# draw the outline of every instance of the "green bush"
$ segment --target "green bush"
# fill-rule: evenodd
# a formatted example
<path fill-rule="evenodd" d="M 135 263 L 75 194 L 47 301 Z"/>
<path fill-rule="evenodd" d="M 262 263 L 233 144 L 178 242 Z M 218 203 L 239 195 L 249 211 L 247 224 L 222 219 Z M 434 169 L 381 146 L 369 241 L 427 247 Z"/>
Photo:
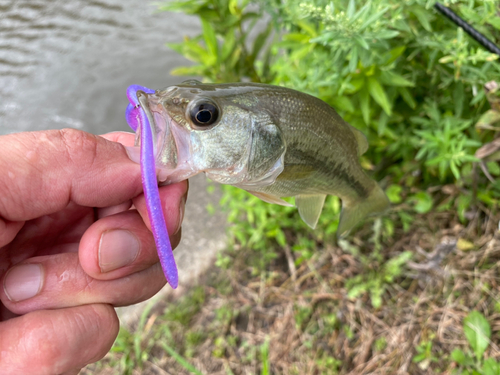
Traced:
<path fill-rule="evenodd" d="M 367 135 L 371 147 L 362 160 L 363 166 L 372 170 L 377 179 L 386 178 L 393 184 L 422 191 L 433 185 L 452 183 L 469 190 L 472 183 L 472 163 L 479 160 L 473 155 L 479 147 L 493 139 L 495 130 L 478 131 L 474 126 L 483 113 L 491 109 L 483 87 L 488 81 L 500 81 L 500 68 L 497 55 L 488 52 L 454 24 L 434 10 L 432 0 L 375 0 L 366 2 L 306 0 L 300 2 L 287 0 L 188 0 L 170 3 L 161 8 L 197 15 L 201 20 L 204 31 L 198 37 L 170 46 L 198 65 L 174 69 L 174 74 L 201 75 L 206 81 L 221 82 L 249 80 L 287 86 L 317 96 L 331 105 L 349 122 Z M 494 42 L 500 39 L 500 19 L 494 1 L 455 0 L 448 4 L 459 14 Z M 500 185 L 488 182 L 481 173 L 479 181 L 482 194 L 478 197 L 489 205 L 498 198 Z M 493 174 L 499 172 L 496 163 L 488 163 Z M 268 19 L 267 25 L 256 26 L 257 20 Z"/>
<path fill-rule="evenodd" d="M 500 66 L 497 55 L 488 52 L 453 23 L 436 11 L 432 0 L 374 0 L 366 2 L 351 0 L 177 0 L 161 6 L 162 10 L 179 11 L 196 16 L 201 20 L 202 34 L 169 46 L 192 61 L 194 65 L 175 69 L 172 74 L 198 76 L 209 82 L 253 81 L 281 85 L 314 95 L 334 107 L 345 120 L 366 134 L 370 145 L 369 151 L 362 156 L 361 163 L 386 190 L 394 208 L 388 216 L 374 222 L 371 233 L 361 232 L 362 245 L 356 256 L 364 271 L 346 281 L 351 299 L 368 293 L 373 306 L 380 307 L 387 288 L 404 275 L 409 253 L 392 254 L 389 246 L 396 233 L 407 232 L 417 216 L 438 211 L 453 210 L 460 221 L 464 222 L 471 205 L 479 201 L 491 207 L 499 202 L 500 184 L 493 179 L 500 174 L 496 148 L 475 154 L 477 150 L 494 139 L 500 117 L 500 101 L 495 82 L 500 82 Z M 267 204 L 239 189 L 224 185 L 223 205 L 229 209 L 229 231 L 234 248 L 247 247 L 255 252 L 246 259 L 251 274 L 269 278 L 267 264 L 281 260 L 288 251 L 293 251 L 296 266 L 312 259 L 317 249 L 332 241 L 338 225 L 340 202 L 337 197 L 328 197 L 316 231 L 311 231 L 300 219 L 296 209 Z M 496 44 L 500 38 L 500 18 L 494 1 L 454 0 L 445 3 Z M 217 264 L 224 268 L 231 268 L 231 252 L 220 254 Z M 484 160 L 482 171 L 473 164 Z M 357 246 L 339 243 L 344 250 Z"/>

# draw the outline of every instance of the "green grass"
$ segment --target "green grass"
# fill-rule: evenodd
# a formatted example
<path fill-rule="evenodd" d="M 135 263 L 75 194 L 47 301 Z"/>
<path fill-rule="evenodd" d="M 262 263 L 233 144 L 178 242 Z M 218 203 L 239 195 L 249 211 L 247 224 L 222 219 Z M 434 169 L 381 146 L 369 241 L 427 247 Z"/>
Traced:
<path fill-rule="evenodd" d="M 84 374 L 127 373 L 155 374 L 159 368 L 174 374 L 350 374 L 394 373 L 405 370 L 412 374 L 496 374 L 499 341 L 495 321 L 499 315 L 498 266 L 500 259 L 500 246 L 493 227 L 483 224 L 484 236 L 475 237 L 470 226 L 463 226 L 456 214 L 446 212 L 417 215 L 407 231 L 396 223 L 393 237 L 373 241 L 375 221 L 366 223 L 346 243 L 357 251 L 347 250 L 334 243 L 315 241 L 316 251 L 306 260 L 298 262 L 302 253 L 288 250 L 277 244 L 267 250 L 275 254 L 270 261 L 261 262 L 261 253 L 240 243 L 230 246 L 222 255 L 226 260 L 223 268 L 215 266 L 198 285 L 177 301 L 159 304 L 152 309 L 146 309 L 133 332 L 122 330 L 111 353 L 101 362 L 86 369 Z M 422 252 L 415 251 L 411 262 L 400 263 L 398 256 L 418 246 L 422 248 Z M 351 295 L 353 280 L 361 280 L 371 286 Z M 388 267 L 391 262 L 397 262 L 389 278 L 377 271 Z M 384 285 L 377 293 L 380 302 L 373 298 L 374 285 Z M 452 240 L 462 238 L 458 248 Z M 490 220 L 498 220 L 499 216 L 491 216 Z M 425 256 L 435 251 L 434 257 Z"/>

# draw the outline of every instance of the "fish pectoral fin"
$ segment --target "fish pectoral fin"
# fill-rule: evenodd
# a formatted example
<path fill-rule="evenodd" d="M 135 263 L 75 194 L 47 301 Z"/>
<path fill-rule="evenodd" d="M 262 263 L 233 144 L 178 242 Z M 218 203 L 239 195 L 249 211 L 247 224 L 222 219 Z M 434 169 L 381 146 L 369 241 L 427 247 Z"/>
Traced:
<path fill-rule="evenodd" d="M 308 165 L 290 164 L 287 165 L 285 165 L 284 169 L 281 173 L 277 178 L 277 180 L 285 180 L 290 181 L 303 179 L 308 177 L 315 172 L 315 168 Z"/>
<path fill-rule="evenodd" d="M 273 204 L 276 204 L 284 206 L 289 206 L 289 207 L 293 206 L 293 205 L 285 201 L 280 198 L 273 195 L 261 192 L 247 191 L 265 202 Z"/>
<path fill-rule="evenodd" d="M 325 194 L 319 194 L 315 195 L 300 195 L 296 196 L 295 200 L 295 204 L 303 221 L 307 224 L 313 229 L 316 227 L 319 217 L 321 214 L 324 203 L 326 196 Z"/>

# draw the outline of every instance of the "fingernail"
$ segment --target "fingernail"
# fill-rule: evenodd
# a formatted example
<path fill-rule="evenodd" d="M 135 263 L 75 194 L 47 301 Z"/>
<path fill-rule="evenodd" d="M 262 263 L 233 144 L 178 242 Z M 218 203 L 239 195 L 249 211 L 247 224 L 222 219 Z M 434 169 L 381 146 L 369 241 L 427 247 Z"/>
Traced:
<path fill-rule="evenodd" d="M 105 273 L 125 266 L 131 264 L 137 257 L 139 253 L 140 247 L 139 241 L 134 234 L 127 230 L 111 230 L 102 235 L 99 247 L 99 264 L 101 272 Z"/>
<path fill-rule="evenodd" d="M 17 302 L 25 300 L 34 297 L 40 292 L 42 285 L 42 267 L 38 264 L 26 264 L 14 267 L 7 272 L 4 281 L 4 290 L 9 300 Z"/>
<path fill-rule="evenodd" d="M 179 207 L 179 219 L 177 228 L 175 232 L 174 231 L 174 235 L 178 233 L 180 229 L 181 229 L 185 211 L 185 207 L 186 199 L 184 195 L 181 199 Z"/>
<path fill-rule="evenodd" d="M 134 162 L 140 164 L 140 149 L 137 147 L 133 147 L 125 146 L 125 149 L 129 158 Z"/>

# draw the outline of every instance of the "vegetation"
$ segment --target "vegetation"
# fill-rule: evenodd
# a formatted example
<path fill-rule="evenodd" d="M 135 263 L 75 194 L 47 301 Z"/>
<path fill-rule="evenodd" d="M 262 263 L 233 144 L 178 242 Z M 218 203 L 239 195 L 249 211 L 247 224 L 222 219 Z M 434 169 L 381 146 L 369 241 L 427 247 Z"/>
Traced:
<path fill-rule="evenodd" d="M 176 68 L 174 74 L 202 77 L 210 82 L 252 81 L 282 85 L 315 95 L 336 108 L 343 118 L 366 134 L 371 145 L 361 163 L 384 187 L 394 207 L 385 216 L 369 220 L 344 241 L 335 240 L 341 203 L 337 197 L 328 197 L 316 232 L 305 227 L 295 209 L 267 204 L 243 191 L 224 185 L 223 206 L 228 208 L 229 240 L 227 251 L 219 255 L 214 272 L 206 276 L 205 286 L 195 287 L 182 301 L 144 313 L 156 326 L 140 323 L 136 333 L 121 332 L 114 354 L 96 367 L 113 364 L 125 373 L 140 365 L 144 374 L 158 367 L 175 374 L 379 374 L 398 373 L 425 374 L 500 374 L 498 328 L 500 305 L 498 263 L 500 255 L 499 216 L 496 209 L 500 195 L 497 134 L 500 111 L 498 88 L 500 66 L 497 56 L 486 51 L 452 23 L 433 10 L 434 0 L 375 0 L 364 2 L 349 0 L 182 0 L 160 6 L 162 10 L 179 11 L 200 17 L 202 34 L 169 46 L 195 63 L 191 66 Z M 500 18 L 495 1 L 456 0 L 445 3 L 495 43 L 500 43 Z"/>

